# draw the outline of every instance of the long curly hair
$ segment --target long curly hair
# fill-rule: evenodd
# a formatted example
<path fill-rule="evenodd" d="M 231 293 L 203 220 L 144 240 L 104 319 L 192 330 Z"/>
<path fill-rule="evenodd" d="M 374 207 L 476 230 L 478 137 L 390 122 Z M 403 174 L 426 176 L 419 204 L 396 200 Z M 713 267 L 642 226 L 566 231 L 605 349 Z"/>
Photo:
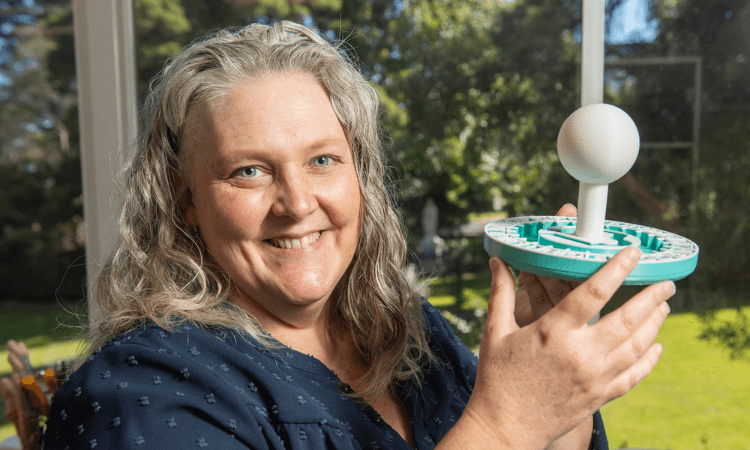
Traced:
<path fill-rule="evenodd" d="M 402 275 L 407 250 L 402 223 L 394 208 L 386 174 L 378 122 L 380 106 L 377 90 L 361 75 L 355 62 L 347 56 L 341 44 L 333 45 L 313 31 L 301 25 L 285 21 L 271 26 L 254 24 L 235 31 L 223 30 L 188 47 L 184 52 L 169 62 L 152 82 L 142 115 L 144 119 L 136 153 L 123 171 L 123 208 L 119 220 L 120 244 L 94 283 L 92 298 L 101 310 L 100 319 L 89 328 L 92 350 L 125 332 L 149 322 L 171 330 L 183 320 L 205 328 L 224 327 L 250 336 L 268 347 L 279 346 L 251 315 L 228 300 L 229 282 L 227 275 L 211 259 L 197 231 L 186 223 L 183 212 L 187 191 L 184 155 L 180 155 L 180 143 L 190 110 L 228 93 L 235 84 L 265 73 L 284 72 L 311 74 L 325 90 L 343 127 L 352 150 L 362 197 L 360 238 L 353 260 L 329 299 L 331 319 L 345 324 L 370 367 L 362 380 L 368 387 L 357 394 L 364 398 L 377 397 L 399 380 L 418 378 L 422 368 L 433 359 L 421 317 L 421 297 Z"/>

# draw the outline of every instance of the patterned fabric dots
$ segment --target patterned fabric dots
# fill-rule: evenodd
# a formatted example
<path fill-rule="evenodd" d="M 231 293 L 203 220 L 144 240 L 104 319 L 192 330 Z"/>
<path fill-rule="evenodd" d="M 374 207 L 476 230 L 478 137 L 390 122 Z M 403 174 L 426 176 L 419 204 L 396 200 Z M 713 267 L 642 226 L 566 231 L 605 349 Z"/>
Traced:
<path fill-rule="evenodd" d="M 347 450 L 360 449 L 411 450 L 405 441 L 368 406 L 340 392 L 338 377 L 313 357 L 286 348 L 266 350 L 257 342 L 233 333 L 204 330 L 182 323 L 174 334 L 153 325 L 141 327 L 102 347 L 93 361 L 85 362 L 55 394 L 45 436 L 45 450 L 96 448 L 123 450 L 134 447 L 153 449 L 214 448 L 224 450 L 247 450 L 247 446 L 272 450 L 303 448 L 307 450 Z M 413 427 L 414 439 L 420 450 L 431 449 L 459 418 L 468 400 L 476 372 L 474 355 L 461 344 L 452 345 L 455 339 L 449 324 L 428 304 L 423 307 L 424 319 L 431 330 L 430 343 L 439 359 L 451 363 L 426 370 L 421 388 L 408 381 L 397 384 L 394 394 L 403 401 Z M 607 442 L 601 420 L 595 416 L 595 440 Z"/>

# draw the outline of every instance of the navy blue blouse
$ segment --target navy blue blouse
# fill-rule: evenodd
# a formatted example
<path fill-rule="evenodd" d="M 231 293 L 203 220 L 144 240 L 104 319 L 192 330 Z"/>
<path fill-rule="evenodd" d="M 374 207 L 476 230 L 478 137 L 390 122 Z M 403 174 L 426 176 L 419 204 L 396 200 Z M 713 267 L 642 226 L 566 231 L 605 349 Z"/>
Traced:
<path fill-rule="evenodd" d="M 95 352 L 55 395 L 45 434 L 45 449 L 170 449 L 174 448 L 342 450 L 367 449 L 410 449 L 409 445 L 369 406 L 357 403 L 345 394 L 349 388 L 338 380 L 336 375 L 316 359 L 287 348 L 270 352 L 255 341 L 224 330 L 205 331 L 186 323 L 174 334 L 155 326 L 145 326 L 117 338 Z M 459 418 L 467 403 L 475 380 L 477 359 L 456 337 L 450 326 L 434 307 L 425 303 L 423 314 L 432 349 L 443 363 L 426 370 L 421 387 L 412 381 L 397 385 L 397 396 L 405 401 L 417 449 L 432 449 Z M 599 412 L 595 414 L 594 448 L 608 449 Z"/>

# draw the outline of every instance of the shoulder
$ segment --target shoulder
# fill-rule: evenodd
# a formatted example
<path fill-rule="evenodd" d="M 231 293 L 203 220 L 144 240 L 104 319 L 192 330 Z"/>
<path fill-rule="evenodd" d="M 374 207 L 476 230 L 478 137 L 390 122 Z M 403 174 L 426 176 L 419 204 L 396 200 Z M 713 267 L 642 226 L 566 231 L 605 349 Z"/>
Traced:
<path fill-rule="evenodd" d="M 251 441 L 253 448 L 282 448 L 279 428 L 294 426 L 312 436 L 324 429 L 337 435 L 321 411 L 296 381 L 302 377 L 286 374 L 284 364 L 270 352 L 232 332 L 205 330 L 186 324 L 171 332 L 152 326 L 143 327 L 121 336 L 96 351 L 69 379 L 55 395 L 45 437 L 47 448 L 129 448 L 133 445 L 143 448 L 187 448 L 191 447 L 246 448 Z M 294 405 L 277 410 L 274 405 Z"/>
<path fill-rule="evenodd" d="M 461 351 L 463 354 L 465 350 L 471 353 L 463 344 L 461 340 L 456 335 L 450 324 L 438 309 L 427 301 L 422 304 L 422 312 L 423 322 L 431 345 L 439 347 L 441 349 L 448 348 Z"/>
<path fill-rule="evenodd" d="M 423 319 L 431 348 L 436 356 L 444 363 L 441 368 L 455 373 L 459 382 L 465 383 L 468 390 L 472 390 L 476 374 L 478 359 L 476 355 L 464 345 L 455 333 L 449 322 L 444 318 L 441 312 L 428 302 L 425 302 L 422 307 Z"/>
<path fill-rule="evenodd" d="M 222 369 L 208 367 L 213 360 L 200 355 L 222 356 L 213 351 L 221 346 L 210 347 L 218 339 L 212 334 L 194 327 L 172 333 L 157 327 L 146 326 L 120 336 L 93 353 L 56 393 L 48 421 L 48 430 L 45 436 L 47 448 L 65 448 L 64 444 L 74 448 L 128 448 L 133 445 L 170 443 L 189 446 L 210 442 L 232 449 L 235 424 L 241 420 L 260 425 L 256 418 L 243 414 L 235 407 L 240 387 L 231 378 L 216 376 L 213 372 Z M 212 418 L 213 426 L 206 426 L 200 415 Z M 225 405 L 230 412 L 221 411 L 216 405 Z"/>

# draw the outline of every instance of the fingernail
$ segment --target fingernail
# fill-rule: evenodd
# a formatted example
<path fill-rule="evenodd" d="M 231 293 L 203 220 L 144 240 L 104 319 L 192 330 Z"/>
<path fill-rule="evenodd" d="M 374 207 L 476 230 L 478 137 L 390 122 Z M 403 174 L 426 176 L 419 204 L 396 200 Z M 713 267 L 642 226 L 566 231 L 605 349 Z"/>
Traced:
<path fill-rule="evenodd" d="M 667 314 L 668 316 L 671 311 L 671 309 L 667 302 L 665 302 L 661 304 L 661 308 L 666 317 Z"/>
<path fill-rule="evenodd" d="M 640 257 L 641 253 L 639 249 L 634 247 L 629 247 L 629 248 L 625 250 L 628 252 L 626 256 L 632 261 L 636 261 L 640 259 Z"/>
<path fill-rule="evenodd" d="M 676 292 L 676 286 L 673 281 L 669 281 L 664 288 L 666 294 L 670 297 L 672 297 Z"/>
<path fill-rule="evenodd" d="M 490 259 L 489 264 L 492 272 L 494 272 L 497 270 L 498 266 L 498 261 L 494 257 Z"/>

